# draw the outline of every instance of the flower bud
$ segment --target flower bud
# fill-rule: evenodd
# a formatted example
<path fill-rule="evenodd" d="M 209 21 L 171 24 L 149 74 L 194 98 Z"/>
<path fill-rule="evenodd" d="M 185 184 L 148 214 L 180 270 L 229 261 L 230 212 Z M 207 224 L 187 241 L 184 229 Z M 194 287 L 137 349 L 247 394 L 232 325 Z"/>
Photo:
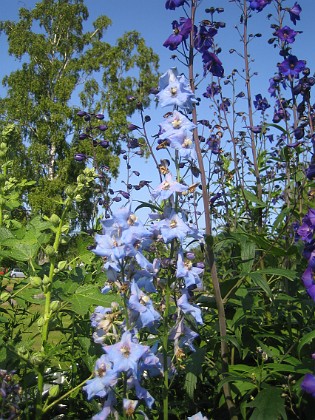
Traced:
<path fill-rule="evenodd" d="M 52 386 L 51 387 L 49 390 L 49 397 L 54 398 L 58 396 L 59 394 L 60 388 L 58 384 L 56 384 Z"/>
<path fill-rule="evenodd" d="M 30 282 L 31 286 L 35 287 L 39 287 L 42 283 L 42 279 L 40 277 L 36 276 L 31 276 L 30 278 Z"/>

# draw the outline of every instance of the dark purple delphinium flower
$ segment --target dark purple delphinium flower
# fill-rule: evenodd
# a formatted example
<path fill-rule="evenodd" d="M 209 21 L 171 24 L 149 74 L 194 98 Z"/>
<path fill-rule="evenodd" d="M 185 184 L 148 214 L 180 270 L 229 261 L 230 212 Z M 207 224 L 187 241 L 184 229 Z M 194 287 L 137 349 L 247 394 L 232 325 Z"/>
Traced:
<path fill-rule="evenodd" d="M 179 22 L 175 20 L 172 22 L 173 34 L 171 34 L 163 44 L 163 45 L 171 50 L 176 50 L 179 45 L 185 40 L 187 39 L 190 33 L 192 28 L 192 24 L 191 19 L 182 17 Z"/>
<path fill-rule="evenodd" d="M 302 127 L 298 127 L 294 129 L 293 132 L 295 139 L 298 140 L 302 139 L 304 136 L 304 128 Z"/>
<path fill-rule="evenodd" d="M 220 152 L 220 139 L 214 134 L 212 134 L 207 140 L 207 144 L 208 146 L 210 151 L 215 154 L 219 154 Z"/>
<path fill-rule="evenodd" d="M 175 10 L 175 8 L 182 6 L 186 3 L 187 5 L 187 0 L 167 0 L 165 4 L 165 8 L 171 10 Z"/>
<path fill-rule="evenodd" d="M 255 108 L 264 112 L 266 109 L 270 107 L 270 106 L 266 98 L 262 98 L 262 96 L 261 94 L 257 94 L 255 97 L 254 104 Z"/>
<path fill-rule="evenodd" d="M 217 34 L 217 30 L 212 26 L 211 25 L 208 29 L 205 25 L 201 24 L 197 33 L 194 40 L 194 46 L 199 52 L 203 52 L 208 50 L 213 44 L 213 37 Z"/>
<path fill-rule="evenodd" d="M 290 18 L 294 25 L 296 25 L 296 21 L 299 20 L 300 20 L 300 14 L 302 10 L 302 9 L 298 3 L 296 1 L 295 3 L 293 6 L 293 7 L 285 9 L 286 10 L 289 12 Z"/>
<path fill-rule="evenodd" d="M 221 103 L 220 105 L 220 109 L 224 111 L 228 111 L 229 106 L 231 106 L 231 103 L 229 99 L 227 98 L 223 98 Z"/>
<path fill-rule="evenodd" d="M 294 43 L 295 39 L 295 36 L 299 33 L 287 26 L 282 27 L 284 28 L 279 28 L 278 30 L 274 32 L 274 35 L 278 37 L 281 41 L 289 43 Z"/>
<path fill-rule="evenodd" d="M 301 71 L 302 72 L 305 68 L 306 65 L 304 60 L 298 60 L 296 56 L 290 55 L 281 63 L 279 64 L 278 65 L 280 73 L 284 76 L 288 76 L 297 77 Z"/>
<path fill-rule="evenodd" d="M 213 76 L 222 77 L 224 76 L 224 69 L 222 65 L 222 63 L 219 59 L 215 54 L 208 51 L 204 51 L 202 55 L 202 60 L 204 64 L 203 66 L 204 68 L 204 76 L 206 75 L 207 71 L 212 72 Z"/>
<path fill-rule="evenodd" d="M 301 384 L 301 386 L 302 390 L 310 394 L 314 397 L 315 397 L 315 376 L 309 373 L 307 374 L 306 374 Z"/>
<path fill-rule="evenodd" d="M 259 12 L 263 10 L 265 6 L 266 6 L 271 3 L 271 0 L 249 0 L 250 3 L 249 6 L 252 10 L 257 10 Z"/>
<path fill-rule="evenodd" d="M 207 98 L 213 98 L 213 97 L 221 92 L 221 87 L 215 82 L 213 82 L 209 85 L 208 85 L 205 93 L 203 93 L 203 96 Z"/>
<path fill-rule="evenodd" d="M 75 160 L 79 162 L 85 161 L 87 158 L 87 156 L 85 154 L 81 153 L 76 153 L 74 157 Z"/>
<path fill-rule="evenodd" d="M 309 166 L 306 172 L 306 175 L 309 180 L 314 180 L 315 178 L 315 162 L 312 162 Z"/>
<path fill-rule="evenodd" d="M 303 220 L 302 224 L 300 226 L 297 230 L 297 233 L 302 241 L 310 243 L 312 241 L 314 232 L 314 226 L 313 226 L 308 218 L 304 217 Z"/>

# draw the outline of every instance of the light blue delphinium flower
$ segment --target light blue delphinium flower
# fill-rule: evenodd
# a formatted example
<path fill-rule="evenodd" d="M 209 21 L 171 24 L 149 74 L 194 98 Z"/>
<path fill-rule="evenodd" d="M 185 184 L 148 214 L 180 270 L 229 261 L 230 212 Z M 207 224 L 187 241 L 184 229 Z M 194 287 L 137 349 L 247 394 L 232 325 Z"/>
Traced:
<path fill-rule="evenodd" d="M 203 321 L 201 315 L 201 310 L 198 306 L 190 304 L 188 299 L 189 295 L 188 291 L 184 290 L 182 293 L 182 296 L 178 299 L 177 303 L 179 308 L 181 309 L 184 314 L 189 314 L 195 319 L 197 323 L 202 324 L 203 324 Z"/>
<path fill-rule="evenodd" d="M 198 412 L 198 413 L 194 415 L 187 418 L 187 420 L 208 420 L 207 417 L 203 416 L 201 412 Z"/>
<path fill-rule="evenodd" d="M 188 112 L 191 112 L 193 105 L 196 101 L 195 97 L 190 87 L 188 79 L 183 75 L 178 75 L 177 68 L 171 68 L 165 73 L 160 77 L 159 86 L 159 93 L 156 95 L 159 101 L 160 107 L 171 106 L 177 106 L 184 109 Z"/>
<path fill-rule="evenodd" d="M 175 130 L 168 136 L 169 146 L 177 150 L 181 158 L 189 160 L 196 160 L 197 158 L 194 141 L 193 139 L 193 135 L 191 131 L 187 129 L 182 129 L 175 131 Z"/>
<path fill-rule="evenodd" d="M 104 354 L 97 360 L 95 365 L 94 372 L 95 375 L 93 379 L 88 380 L 83 388 L 83 389 L 87 394 L 88 401 L 95 396 L 103 398 L 108 394 L 112 387 L 116 385 L 118 379 L 116 370 L 112 370 L 112 363 L 109 358 L 108 355 Z"/>
<path fill-rule="evenodd" d="M 138 404 L 138 400 L 132 400 L 125 398 L 123 400 L 123 408 L 127 416 L 133 416 L 133 415 Z"/>
<path fill-rule="evenodd" d="M 128 330 L 122 334 L 121 341 L 113 345 L 108 345 L 104 347 L 109 359 L 113 364 L 113 370 L 117 372 L 125 372 L 130 369 L 135 372 L 137 371 L 137 365 L 139 360 L 142 356 L 149 348 L 148 346 L 144 346 L 134 341 L 132 336 L 130 332 Z"/>
<path fill-rule="evenodd" d="M 180 318 L 177 322 L 175 326 L 171 329 L 169 337 L 170 340 L 174 340 L 175 348 L 177 347 L 181 348 L 188 347 L 191 351 L 195 351 L 195 349 L 192 343 L 198 337 L 198 333 L 195 332 L 188 327 L 185 322 L 184 318 Z"/>
<path fill-rule="evenodd" d="M 104 403 L 103 408 L 100 412 L 92 417 L 92 420 L 106 420 L 110 414 L 113 414 L 116 418 L 118 414 L 116 410 L 115 411 L 114 406 L 116 403 L 116 399 L 115 394 L 113 390 L 110 390 Z"/>
<path fill-rule="evenodd" d="M 186 260 L 185 260 L 182 252 L 181 250 L 178 254 L 177 264 L 176 277 L 179 278 L 183 278 L 185 282 L 185 287 L 188 288 L 192 286 L 194 286 L 198 288 L 202 287 L 202 282 L 200 278 L 204 271 L 203 269 L 193 265 L 192 261 L 188 259 Z"/>
<path fill-rule="evenodd" d="M 165 243 L 167 243 L 176 238 L 182 242 L 187 236 L 191 231 L 190 227 L 185 224 L 181 217 L 173 210 L 172 210 L 170 214 L 164 219 L 156 223 L 155 227 L 160 230 L 163 239 Z"/>
<path fill-rule="evenodd" d="M 188 187 L 178 182 L 172 178 L 172 173 L 167 173 L 164 180 L 155 190 L 154 189 L 151 193 L 152 197 L 156 199 L 166 200 L 167 199 L 175 192 L 181 193 L 179 192 L 187 191 Z"/>
<path fill-rule="evenodd" d="M 166 119 L 163 123 L 160 124 L 160 132 L 159 139 L 163 140 L 168 138 L 168 136 L 174 133 L 174 131 L 182 129 L 193 130 L 196 126 L 186 117 L 181 113 L 178 111 L 174 110 Z"/>
<path fill-rule="evenodd" d="M 129 389 L 135 389 L 135 392 L 138 399 L 142 399 L 146 402 L 147 407 L 151 409 L 153 405 L 155 400 L 147 390 L 141 386 L 139 381 L 136 376 L 132 376 L 128 378 L 127 385 Z"/>
<path fill-rule="evenodd" d="M 155 309 L 153 305 L 152 300 L 143 292 L 142 292 L 134 281 L 132 281 L 131 286 L 131 294 L 128 303 L 128 307 L 131 311 L 131 320 L 136 321 L 136 326 L 139 328 L 148 327 L 150 328 L 155 322 L 159 321 L 161 317 L 159 313 Z"/>

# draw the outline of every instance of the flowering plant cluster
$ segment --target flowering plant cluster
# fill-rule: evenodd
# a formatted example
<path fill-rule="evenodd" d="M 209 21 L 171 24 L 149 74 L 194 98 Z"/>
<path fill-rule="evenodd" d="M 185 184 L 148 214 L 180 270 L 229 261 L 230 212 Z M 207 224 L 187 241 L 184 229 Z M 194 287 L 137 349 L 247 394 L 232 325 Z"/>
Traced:
<path fill-rule="evenodd" d="M 116 61 L 103 78 L 105 93 L 89 82 L 81 98 L 82 110 L 77 111 L 76 128 L 70 155 L 76 181 L 62 190 L 55 210 L 43 217 L 44 210 L 32 217 L 22 211 L 26 188 L 38 184 L 14 178 L 9 145 L 17 135 L 13 124 L 0 142 L 0 260 L 3 267 L 0 298 L 0 396 L 3 416 L 41 419 L 59 417 L 105 419 L 248 419 L 313 418 L 315 406 L 314 344 L 315 336 L 315 106 L 313 99 L 315 75 L 297 47 L 304 34 L 299 28 L 304 6 L 295 0 L 227 0 L 216 7 L 199 0 L 164 0 L 164 5 L 171 17 L 172 33 L 162 43 L 173 59 L 171 67 L 154 79 L 144 76 L 150 65 L 150 54 L 136 33 L 120 42 L 106 59 Z M 276 60 L 263 67 L 252 58 L 267 35 L 266 48 Z M 49 143 L 49 175 L 57 164 L 52 157 L 70 150 L 59 148 L 59 137 L 55 148 Z M 15 262 L 27 276 L 16 280 L 5 267 Z M 102 51 L 99 28 L 91 37 L 95 51 Z M 236 35 L 222 38 L 235 15 L 237 24 L 232 28 Z M 132 75 L 135 60 L 140 65 L 139 83 Z M 41 130 L 31 130 L 34 137 L 47 131 L 41 117 Z M 264 18 L 271 30 L 256 32 Z M 53 189 L 61 180 L 57 177 L 46 184 Z M 262 71 L 267 74 L 265 89 L 259 78 Z M 133 56 L 134 42 L 138 42 L 139 55 Z M 132 54 L 124 59 L 119 54 L 126 49 Z M 97 59 L 93 68 L 85 62 L 87 73 L 98 66 Z M 15 367 L 19 386 L 10 372 Z M 224 23 L 224 5 L 230 8 Z"/>
<path fill-rule="evenodd" d="M 105 192 L 105 219 L 101 221 L 102 233 L 95 235 L 94 253 L 103 258 L 107 281 L 102 290 L 103 294 L 117 293 L 120 299 L 109 307 L 97 307 L 92 316 L 93 340 L 102 346 L 104 354 L 96 361 L 94 378 L 89 380 L 84 388 L 89 398 L 100 397 L 103 401 L 103 410 L 94 418 L 103 419 L 116 411 L 118 402 L 114 389 L 122 389 L 123 412 L 128 415 L 138 412 L 142 401 L 150 411 L 159 403 L 147 388 L 150 378 L 156 377 L 162 379 L 164 419 L 168 418 L 168 396 L 172 379 L 177 374 L 183 359 L 196 350 L 197 326 L 204 326 L 201 308 L 194 303 L 196 296 L 206 293 L 202 281 L 206 265 L 211 276 L 213 295 L 217 306 L 221 348 L 222 374 L 228 379 L 227 323 L 218 275 L 218 267 L 211 243 L 213 232 L 217 227 L 219 215 L 236 219 L 237 211 L 241 220 L 257 219 L 258 226 L 257 235 L 266 238 L 271 232 L 267 226 L 277 215 L 289 223 L 291 209 L 296 206 L 291 191 L 293 182 L 299 194 L 304 194 L 296 177 L 291 181 L 290 164 L 302 153 L 309 153 L 311 149 L 304 139 L 313 139 L 313 122 L 314 108 L 311 104 L 311 89 L 315 82 L 304 60 L 299 60 L 292 52 L 293 45 L 300 32 L 283 23 L 286 15 L 295 26 L 302 10 L 298 2 L 290 7 L 283 7 L 280 1 L 233 1 L 241 11 L 245 29 L 240 38 L 243 42 L 246 77 L 250 79 L 247 31 L 247 20 L 256 12 L 261 12 L 275 2 L 279 23 L 272 25 L 273 32 L 268 44 L 278 47 L 281 58 L 274 76 L 270 78 L 268 91 L 274 102 L 272 122 L 268 122 L 268 111 L 272 104 L 259 92 L 252 100 L 249 84 L 246 91 L 234 96 L 234 102 L 223 96 L 224 68 L 218 56 L 221 51 L 214 38 L 225 23 L 215 21 L 215 15 L 223 13 L 223 8 L 205 9 L 211 18 L 195 24 L 196 14 L 200 1 L 166 1 L 165 8 L 173 11 L 181 7 L 187 16 L 172 21 L 173 32 L 162 44 L 177 55 L 172 56 L 188 69 L 188 78 L 174 66 L 160 77 L 158 88 L 152 90 L 160 107 L 172 107 L 172 111 L 166 113 L 153 142 L 148 138 L 146 125 L 150 120 L 139 105 L 142 125 L 130 124 L 127 143 L 138 156 L 149 150 L 159 174 L 160 185 L 153 187 L 150 181 L 141 181 L 136 188 L 127 180 L 127 190 L 119 194 L 129 202 L 111 215 L 110 197 L 115 192 L 109 188 Z M 313 241 L 315 222 L 314 210 L 310 209 L 296 233 L 307 243 L 305 251 L 309 264 L 302 277 L 309 295 L 315 300 Z M 194 75 L 194 58 L 201 54 L 204 77 L 212 77 L 202 96 L 210 101 L 210 108 L 218 118 L 217 124 L 197 117 L 197 108 L 201 100 L 194 95 L 198 83 Z M 132 190 L 138 190 L 146 186 L 150 197 L 139 206 L 149 208 L 148 223 L 142 224 L 132 209 Z M 221 384 L 231 418 L 236 410 L 228 381 Z M 301 385 L 304 391 L 314 394 L 313 376 L 307 373 Z M 244 242 L 255 248 L 253 237 L 240 244 L 242 257 L 254 258 Z M 236 108 L 236 102 L 247 96 L 249 109 L 247 116 Z M 229 120 L 230 113 L 235 116 L 234 125 L 240 118 L 243 125 L 237 136 Z M 204 250 L 203 259 L 197 261 L 190 244 L 199 245 Z M 234 69 L 224 82 L 235 90 L 237 70 Z M 227 133 L 233 146 L 230 153 L 223 153 L 222 145 Z M 244 203 L 239 211 L 240 202 L 232 202 L 237 190 L 242 192 Z M 304 168 L 299 165 L 300 179 L 305 175 L 312 181 L 311 166 L 306 173 Z M 260 277 L 259 284 L 271 296 L 269 283 Z M 254 110 L 261 116 L 258 124 L 254 125 Z M 158 160 L 156 155 L 166 151 L 168 158 Z M 277 177 L 283 181 L 282 188 L 278 186 L 273 190 Z M 263 363 L 273 357 L 265 349 Z M 131 161 L 126 154 L 127 170 L 131 171 Z M 234 178 L 239 185 L 235 190 L 230 181 Z M 269 144 L 263 153 L 260 141 Z M 270 133 L 272 127 L 280 130 L 281 134 Z M 276 162 L 274 169 L 267 168 L 269 162 Z M 238 223 L 234 222 L 234 233 L 238 235 Z M 227 231 L 235 241 L 232 229 L 228 226 Z M 269 192 L 264 191 L 263 184 L 271 186 Z M 201 412 L 190 418 L 204 418 Z M 265 204 L 270 198 L 274 208 Z M 242 267 L 253 267 L 242 261 Z M 206 130 L 210 131 L 207 140 L 204 136 Z M 289 91 L 291 95 L 288 100 L 284 94 Z M 86 116 L 85 111 L 80 111 L 79 116 Z M 277 147 L 272 146 L 276 135 Z M 253 157 L 247 155 L 249 146 Z M 202 214 L 206 219 L 200 223 Z M 234 161 L 234 170 L 229 169 Z"/>

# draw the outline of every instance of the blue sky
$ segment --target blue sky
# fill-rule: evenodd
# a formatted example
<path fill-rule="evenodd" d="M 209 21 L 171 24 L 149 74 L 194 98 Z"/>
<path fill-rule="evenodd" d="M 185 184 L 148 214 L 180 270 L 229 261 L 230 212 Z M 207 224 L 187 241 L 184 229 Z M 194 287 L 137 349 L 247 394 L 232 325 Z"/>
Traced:
<path fill-rule="evenodd" d="M 91 29 L 92 22 L 100 15 L 106 15 L 111 18 L 112 24 L 105 36 L 105 40 L 112 43 L 127 30 L 136 30 L 140 32 L 147 42 L 160 56 L 160 69 L 162 73 L 177 63 L 169 58 L 173 53 L 161 45 L 172 32 L 171 23 L 174 19 L 178 19 L 184 15 L 181 9 L 170 11 L 165 9 L 165 0 L 86 0 L 85 3 L 89 10 L 90 16 L 86 29 Z M 263 34 L 261 38 L 255 38 L 250 45 L 250 52 L 255 60 L 252 64 L 253 71 L 257 71 L 258 76 L 253 79 L 253 94 L 261 93 L 268 97 L 269 80 L 277 70 L 276 63 L 282 60 L 277 51 L 266 42 L 273 35 L 270 26 L 273 21 L 266 18 L 267 14 L 274 11 L 273 6 L 269 6 L 261 13 L 253 12 L 253 19 L 250 20 L 251 32 Z M 217 15 L 217 19 L 226 23 L 226 28 L 220 30 L 215 40 L 222 48 L 222 52 L 219 56 L 224 66 L 226 76 L 234 68 L 241 64 L 236 54 L 231 55 L 228 51 L 232 48 L 237 49 L 242 48 L 235 26 L 239 21 L 239 12 L 237 7 L 228 0 L 219 0 L 215 2 L 204 0 L 199 12 L 212 5 L 215 7 L 219 6 L 225 9 L 224 13 Z M 292 53 L 300 59 L 305 59 L 313 74 L 315 70 L 314 30 L 315 4 L 314 0 L 298 0 L 302 8 L 301 19 L 295 27 L 289 20 L 285 22 L 288 26 L 303 32 L 296 37 L 296 41 L 293 45 Z M 37 0 L 10 0 L 1 10 L 1 20 L 16 20 L 18 16 L 19 7 L 33 8 Z M 8 56 L 5 37 L 1 35 L 0 40 L 0 78 L 9 73 L 20 65 L 18 61 Z M 208 118 L 208 106 L 205 104 L 199 108 L 200 112 L 199 118 Z M 157 110 L 153 121 L 157 126 L 159 119 L 168 109 Z M 284 6 L 291 7 L 296 0 L 288 0 L 283 2 Z M 199 14 L 197 21 L 209 17 L 205 14 Z M 158 128 L 152 128 L 152 134 L 156 133 Z M 178 64 L 179 71 L 186 70 Z M 5 95 L 4 90 L 0 88 L 0 94 Z M 245 89 L 240 83 L 240 90 Z M 204 90 L 200 90 L 199 97 Z M 200 66 L 199 73 L 203 72 Z"/>

